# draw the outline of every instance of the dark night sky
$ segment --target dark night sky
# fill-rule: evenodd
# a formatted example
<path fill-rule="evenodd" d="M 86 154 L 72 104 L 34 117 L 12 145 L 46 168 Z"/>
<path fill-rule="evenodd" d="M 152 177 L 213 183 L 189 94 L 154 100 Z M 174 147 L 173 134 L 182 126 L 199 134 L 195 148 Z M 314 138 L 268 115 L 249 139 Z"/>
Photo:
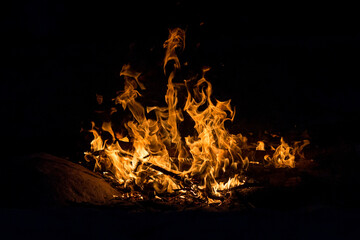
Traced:
<path fill-rule="evenodd" d="M 4 5 L 0 28 L 2 33 L 2 55 L 6 61 L 1 65 L 1 93 L 3 129 L 2 137 L 15 144 L 21 144 L 18 154 L 30 151 L 56 151 L 59 147 L 74 148 L 72 141 L 78 134 L 81 124 L 91 110 L 96 93 L 107 91 L 120 82 L 119 73 L 122 65 L 130 61 L 144 64 L 162 60 L 162 42 L 167 38 L 168 28 L 179 26 L 187 29 L 186 51 L 183 58 L 195 66 L 208 65 L 212 67 L 210 78 L 214 85 L 215 95 L 221 99 L 231 98 L 237 109 L 237 120 L 248 124 L 252 122 L 270 128 L 273 124 L 282 126 L 286 130 L 296 125 L 309 130 L 321 141 L 329 141 L 334 133 L 336 141 L 359 142 L 355 133 L 358 127 L 360 96 L 358 92 L 359 40 L 358 14 L 351 12 L 352 7 L 303 5 L 299 6 L 259 6 L 250 9 L 242 3 L 234 6 L 234 1 L 227 3 L 192 4 L 182 1 L 163 4 L 137 2 L 112 4 L 79 3 L 41 0 L 43 1 L 15 2 Z"/>

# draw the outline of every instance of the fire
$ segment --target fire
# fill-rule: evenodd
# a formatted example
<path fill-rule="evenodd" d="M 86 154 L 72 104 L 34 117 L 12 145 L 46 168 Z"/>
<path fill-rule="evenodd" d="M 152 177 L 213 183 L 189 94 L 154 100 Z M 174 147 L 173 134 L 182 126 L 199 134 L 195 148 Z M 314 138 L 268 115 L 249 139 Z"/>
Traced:
<path fill-rule="evenodd" d="M 258 145 L 256 146 L 256 150 L 259 151 L 265 151 L 265 143 L 262 141 L 258 141 Z"/>
<path fill-rule="evenodd" d="M 85 160 L 90 161 L 95 161 L 95 169 L 112 172 L 117 181 L 125 188 L 154 192 L 155 196 L 159 197 L 163 194 L 183 193 L 189 190 L 198 197 L 205 200 L 209 203 L 220 201 L 228 190 L 243 185 L 246 179 L 245 174 L 250 162 L 248 158 L 242 151 L 248 150 L 247 139 L 240 134 L 235 135 L 230 133 L 225 127 L 225 121 L 234 121 L 235 111 L 231 104 L 231 100 L 221 101 L 212 98 L 212 84 L 204 77 L 211 68 L 204 68 L 199 79 L 194 78 L 185 80 L 181 83 L 174 83 L 174 78 L 181 65 L 177 54 L 185 49 L 185 31 L 179 28 L 170 30 L 169 35 L 163 46 L 166 50 L 163 67 L 164 74 L 167 79 L 167 91 L 165 97 L 166 107 L 152 106 L 144 106 L 137 101 L 141 94 L 146 88 L 140 79 L 141 73 L 134 71 L 130 65 L 123 65 L 120 74 L 124 79 L 124 89 L 115 97 L 114 102 L 131 113 L 131 119 L 124 123 L 125 131 L 119 132 L 114 130 L 112 122 L 103 122 L 101 127 L 93 125 L 90 131 L 94 137 L 91 143 L 90 151 L 85 152 Z M 295 155 L 299 153 L 305 145 L 290 147 L 281 137 L 281 144 L 276 148 L 272 157 L 265 155 L 265 161 L 277 167 L 295 167 Z M 193 120 L 194 124 L 195 135 L 183 136 L 179 130 L 179 124 L 184 121 L 185 114 Z M 185 89 L 187 94 L 185 103 L 180 102 L 178 97 L 179 89 Z M 259 140 L 256 150 L 265 151 L 265 143 Z M 104 138 L 102 135 L 106 131 L 112 138 Z M 98 104 L 103 102 L 102 96 L 97 96 Z M 151 111 L 155 115 L 155 119 L 149 117 Z M 127 143 L 132 147 L 125 147 L 123 143 Z"/>
<path fill-rule="evenodd" d="M 305 158 L 302 152 L 303 148 L 309 144 L 311 143 L 307 140 L 304 140 L 302 145 L 300 146 L 299 146 L 301 142 L 295 142 L 294 146 L 290 146 L 284 141 L 282 137 L 281 137 L 280 141 L 280 145 L 275 149 L 275 148 L 271 146 L 272 150 L 274 150 L 273 156 L 267 155 L 264 156 L 264 160 L 269 164 L 272 165 L 277 168 L 286 168 L 284 167 L 294 168 L 295 166 L 295 156 L 297 155 L 301 157 L 301 158 Z M 260 143 L 257 148 L 262 144 Z"/>

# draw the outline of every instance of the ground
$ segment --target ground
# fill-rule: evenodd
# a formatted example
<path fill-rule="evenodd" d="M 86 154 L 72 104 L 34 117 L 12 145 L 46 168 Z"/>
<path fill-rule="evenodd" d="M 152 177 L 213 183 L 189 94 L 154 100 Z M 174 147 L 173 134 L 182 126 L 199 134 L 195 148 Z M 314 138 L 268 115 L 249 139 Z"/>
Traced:
<path fill-rule="evenodd" d="M 359 218 L 359 210 L 354 199 L 349 199 L 348 192 L 340 186 L 335 186 L 333 182 L 329 182 L 330 178 L 320 174 L 325 172 L 321 168 L 316 170 L 316 175 L 312 175 L 314 170 L 301 171 L 278 169 L 253 171 L 253 176 L 263 172 L 257 179 L 260 184 L 237 189 L 229 200 L 220 205 L 203 206 L 191 204 L 186 206 L 157 200 L 137 201 L 116 199 L 112 196 L 121 194 L 104 180 L 101 176 L 73 162 L 47 154 L 41 153 L 18 159 L 18 164 L 9 167 L 7 173 L 2 175 L 3 193 L 0 214 L 2 233 L 11 238 L 20 238 L 32 235 L 42 238 L 52 237 L 56 239 L 85 237 L 91 239 L 105 238 L 138 239 L 148 238 L 153 239 L 196 239 L 200 238 L 215 239 L 227 237 L 243 237 L 253 239 L 265 237 L 288 239 L 339 238 L 346 239 L 356 235 L 356 225 Z"/>

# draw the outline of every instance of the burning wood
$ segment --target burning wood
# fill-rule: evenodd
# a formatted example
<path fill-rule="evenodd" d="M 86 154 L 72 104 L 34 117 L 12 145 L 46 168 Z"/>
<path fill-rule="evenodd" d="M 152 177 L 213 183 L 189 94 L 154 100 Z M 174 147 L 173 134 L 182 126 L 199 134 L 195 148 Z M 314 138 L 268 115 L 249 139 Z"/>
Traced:
<path fill-rule="evenodd" d="M 124 78 L 124 88 L 114 100 L 115 104 L 121 105 L 122 109 L 130 111 L 132 118 L 124 123 L 125 133 L 115 131 L 111 122 L 103 122 L 101 127 L 93 125 L 90 131 L 94 137 L 91 143 L 91 150 L 85 153 L 85 160 L 95 162 L 95 170 L 109 171 L 114 175 L 114 179 L 123 187 L 137 188 L 141 191 L 153 192 L 157 198 L 165 194 L 179 194 L 185 198 L 189 197 L 188 193 L 198 198 L 204 199 L 208 203 L 221 202 L 229 191 L 243 185 L 246 179 L 245 173 L 250 164 L 267 165 L 272 165 L 276 167 L 295 167 L 295 156 L 301 156 L 301 151 L 309 142 L 299 143 L 291 146 L 281 138 L 279 146 L 267 146 L 262 140 L 253 145 L 247 143 L 247 138 L 239 134 L 232 134 L 225 127 L 225 121 L 233 121 L 236 112 L 230 105 L 231 100 L 221 101 L 212 98 L 212 86 L 205 76 L 211 68 L 204 68 L 201 77 L 184 80 L 184 83 L 175 83 L 174 78 L 181 65 L 177 53 L 185 49 L 185 31 L 177 28 L 170 31 L 169 37 L 163 45 L 166 50 L 163 68 L 164 73 L 167 78 L 167 91 L 165 97 L 166 107 L 155 106 L 145 107 L 136 100 L 142 96 L 140 92 L 146 90 L 146 86 L 140 79 L 141 73 L 134 71 L 130 65 L 124 65 L 120 73 Z M 179 130 L 179 124 L 184 121 L 185 115 L 193 121 L 195 134 L 186 136 Z M 181 102 L 179 97 L 179 89 L 184 89 L 187 95 L 185 102 Z M 109 133 L 112 139 L 106 139 L 101 136 L 103 132 Z M 129 142 L 131 146 L 125 148 L 121 142 Z M 97 99 L 99 104 L 103 103 L 103 98 L 98 95 Z M 156 119 L 149 117 L 150 113 L 154 115 Z M 272 157 L 267 152 L 273 151 Z M 111 110 L 112 114 L 117 110 Z"/>

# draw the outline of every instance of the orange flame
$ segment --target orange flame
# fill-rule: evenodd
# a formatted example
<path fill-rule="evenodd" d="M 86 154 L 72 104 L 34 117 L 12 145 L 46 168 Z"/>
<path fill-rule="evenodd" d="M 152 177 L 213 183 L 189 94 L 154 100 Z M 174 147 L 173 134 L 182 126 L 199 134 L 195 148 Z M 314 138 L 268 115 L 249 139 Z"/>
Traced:
<path fill-rule="evenodd" d="M 262 141 L 258 141 L 257 143 L 259 144 L 256 146 L 256 150 L 259 151 L 265 151 L 265 143 Z"/>
<path fill-rule="evenodd" d="M 271 146 L 272 150 L 276 150 L 271 158 L 268 154 L 264 156 L 265 161 L 277 168 L 282 168 L 286 167 L 293 168 L 295 167 L 295 156 L 297 155 L 302 158 L 304 158 L 303 151 L 302 153 L 303 148 L 309 144 L 310 144 L 310 141 L 306 140 L 304 140 L 302 145 L 300 145 L 301 141 L 295 142 L 294 146 L 289 146 L 283 139 L 281 136 L 280 142 L 281 144 L 275 149 Z"/>
<path fill-rule="evenodd" d="M 185 48 L 185 31 L 178 28 L 169 31 L 169 37 L 163 45 L 166 50 L 163 67 L 164 73 L 167 77 L 167 91 L 165 97 L 166 107 L 153 106 L 144 108 L 136 99 L 141 95 L 138 89 L 145 90 L 145 86 L 140 81 L 141 73 L 132 70 L 130 65 L 124 65 L 120 73 L 124 78 L 124 90 L 114 99 L 115 103 L 130 111 L 133 119 L 124 123 L 127 133 L 127 137 L 113 131 L 112 122 L 104 122 L 101 128 L 97 128 L 94 123 L 90 131 L 94 136 L 90 151 L 85 153 L 85 159 L 89 161 L 96 160 L 95 168 L 111 171 L 119 182 L 125 187 L 136 187 L 141 189 L 152 188 L 157 194 L 168 193 L 184 188 L 186 184 L 190 184 L 192 189 L 198 189 L 200 195 L 210 203 L 215 202 L 217 198 L 223 196 L 223 192 L 243 184 L 245 180 L 244 173 L 249 164 L 249 159 L 242 154 L 242 147 L 246 145 L 247 139 L 240 134 L 236 135 L 229 133 L 225 127 L 225 121 L 233 121 L 236 112 L 231 106 L 231 100 L 225 101 L 212 100 L 212 84 L 206 80 L 205 75 L 211 68 L 204 68 L 200 79 L 185 80 L 181 84 L 172 82 L 181 65 L 176 52 Z M 265 160 L 271 162 L 277 167 L 294 167 L 295 148 L 289 147 L 281 138 L 281 145 L 277 147 L 273 157 L 265 156 Z M 185 120 L 182 114 L 187 114 L 194 121 L 196 134 L 192 136 L 182 136 L 178 128 L 179 123 Z M 187 97 L 184 105 L 181 109 L 178 97 L 178 89 L 186 87 Z M 113 139 L 103 140 L 100 132 L 109 132 Z M 131 149 L 125 149 L 119 142 L 131 142 Z M 146 117 L 151 110 L 155 113 L 156 119 Z M 256 150 L 264 150 L 264 143 L 260 141 Z M 171 72 L 167 74 L 169 68 Z"/>

